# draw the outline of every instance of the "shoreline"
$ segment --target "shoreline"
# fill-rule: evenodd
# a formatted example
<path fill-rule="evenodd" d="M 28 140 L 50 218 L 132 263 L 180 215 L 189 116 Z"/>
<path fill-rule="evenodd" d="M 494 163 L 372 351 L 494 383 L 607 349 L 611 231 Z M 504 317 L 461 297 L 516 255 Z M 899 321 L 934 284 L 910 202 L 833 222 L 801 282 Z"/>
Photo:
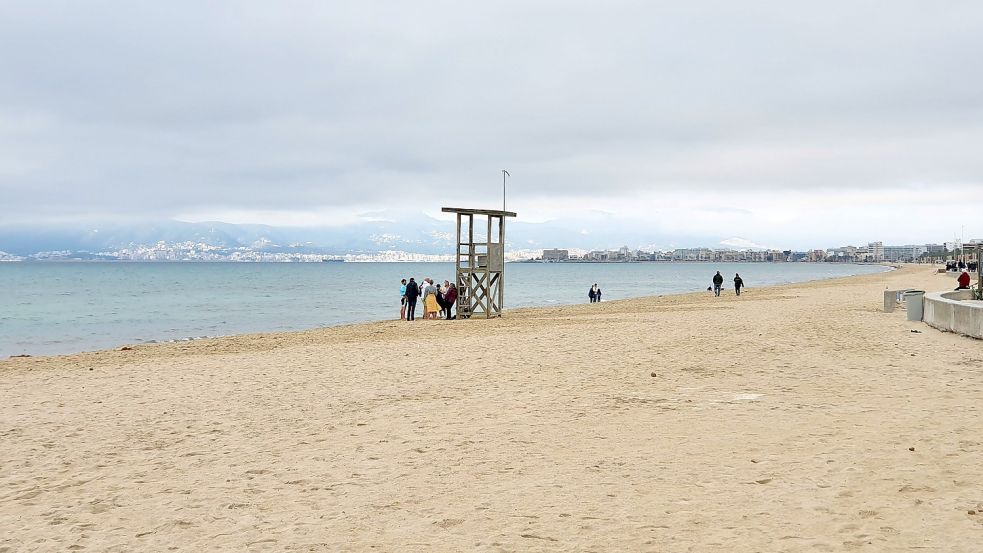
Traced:
<path fill-rule="evenodd" d="M 313 327 L 304 329 L 281 331 L 267 331 L 236 333 L 219 335 L 119 343 L 111 347 L 54 354 L 17 354 L 0 358 L 0 370 L 3 370 L 3 361 L 22 359 L 47 359 L 94 355 L 117 351 L 131 351 L 144 348 L 176 346 L 183 344 L 220 340 L 255 337 L 267 335 L 287 335 L 323 331 L 339 328 L 395 322 L 403 322 L 397 319 L 378 319 Z M 854 263 L 858 265 L 877 265 L 886 269 L 879 272 L 824 278 L 754 287 L 755 290 L 763 290 L 786 286 L 791 286 L 884 274 L 899 269 L 901 265 L 882 263 Z M 683 292 L 640 296 L 603 301 L 602 304 L 617 302 L 627 302 L 666 297 L 678 297 L 692 295 L 696 297 L 706 294 L 705 291 Z M 505 316 L 522 311 L 529 310 L 561 308 L 586 304 L 587 302 L 577 303 L 559 303 L 548 305 L 530 306 L 506 309 Z M 710 262 L 695 261 L 686 263 L 699 263 L 714 264 Z M 484 319 L 474 319 L 479 321 Z"/>

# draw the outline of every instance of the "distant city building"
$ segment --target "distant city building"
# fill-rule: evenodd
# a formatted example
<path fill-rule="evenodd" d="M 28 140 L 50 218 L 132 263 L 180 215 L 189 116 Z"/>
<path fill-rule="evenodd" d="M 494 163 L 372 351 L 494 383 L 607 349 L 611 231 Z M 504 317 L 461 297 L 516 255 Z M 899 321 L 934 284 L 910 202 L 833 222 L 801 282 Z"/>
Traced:
<path fill-rule="evenodd" d="M 870 257 L 870 261 L 876 262 L 880 262 L 885 260 L 884 253 L 884 249 L 883 242 L 877 241 L 879 242 L 872 242 L 867 244 L 868 252 L 867 252 Z"/>
<path fill-rule="evenodd" d="M 883 246 L 883 260 L 894 262 L 912 262 L 918 259 L 924 253 L 928 253 L 928 247 L 925 245 L 906 245 L 902 246 Z"/>
<path fill-rule="evenodd" d="M 542 255 L 542 260 L 547 261 L 565 261 L 569 259 L 569 250 L 563 249 L 544 249 Z"/>
<path fill-rule="evenodd" d="M 672 260 L 677 261 L 708 261 L 712 260 L 713 251 L 706 248 L 687 248 L 685 249 L 677 249 L 673 251 Z"/>
<path fill-rule="evenodd" d="M 506 261 L 584 262 L 658 262 L 662 261 L 693 262 L 832 262 L 854 263 L 875 262 L 907 263 L 912 262 L 938 262 L 957 258 L 968 261 L 975 258 L 976 247 L 983 244 L 983 239 L 977 238 L 964 243 L 886 245 L 882 242 L 870 242 L 863 246 L 848 246 L 800 251 L 789 250 L 747 250 L 696 248 L 682 248 L 664 251 L 646 251 L 623 246 L 616 250 L 591 250 L 550 248 L 541 250 L 511 250 L 506 252 Z M 166 261 L 304 262 L 340 261 L 357 262 L 422 262 L 453 261 L 453 255 L 416 253 L 394 250 L 374 251 L 331 255 L 297 244 L 291 244 L 289 249 L 276 246 L 257 248 L 273 243 L 267 240 L 259 240 L 251 246 L 220 246 L 191 241 L 174 243 L 161 241 L 149 244 L 132 244 L 110 251 L 94 252 L 79 250 L 42 251 L 30 254 L 17 255 L 0 252 L 0 262 L 78 260 Z"/>

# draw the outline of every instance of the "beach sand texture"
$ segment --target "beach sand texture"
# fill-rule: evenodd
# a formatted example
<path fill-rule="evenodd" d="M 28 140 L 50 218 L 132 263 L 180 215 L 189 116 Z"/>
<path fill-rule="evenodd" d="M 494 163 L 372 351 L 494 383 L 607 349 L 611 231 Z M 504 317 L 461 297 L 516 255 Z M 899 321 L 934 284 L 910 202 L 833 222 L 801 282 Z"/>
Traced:
<path fill-rule="evenodd" d="M 884 288 L 951 288 L 951 278 L 917 266 L 882 274 L 748 291 L 741 297 L 700 294 L 512 311 L 503 320 L 384 322 L 296 333 L 253 335 L 61 357 L 0 360 L 0 552 L 48 551 L 882 551 L 983 552 L 983 342 L 939 331 L 880 310 Z"/>

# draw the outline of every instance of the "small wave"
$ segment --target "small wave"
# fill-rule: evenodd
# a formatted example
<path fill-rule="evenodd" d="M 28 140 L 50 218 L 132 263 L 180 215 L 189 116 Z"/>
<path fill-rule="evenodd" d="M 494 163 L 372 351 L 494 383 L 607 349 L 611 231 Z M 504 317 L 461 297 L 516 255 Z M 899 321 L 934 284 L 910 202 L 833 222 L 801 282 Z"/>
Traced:
<path fill-rule="evenodd" d="M 190 337 L 176 338 L 165 340 L 159 342 L 155 341 L 149 341 L 146 343 L 177 343 L 188 342 L 207 339 L 213 338 L 217 336 L 200 335 L 202 336 L 194 336 Z"/>

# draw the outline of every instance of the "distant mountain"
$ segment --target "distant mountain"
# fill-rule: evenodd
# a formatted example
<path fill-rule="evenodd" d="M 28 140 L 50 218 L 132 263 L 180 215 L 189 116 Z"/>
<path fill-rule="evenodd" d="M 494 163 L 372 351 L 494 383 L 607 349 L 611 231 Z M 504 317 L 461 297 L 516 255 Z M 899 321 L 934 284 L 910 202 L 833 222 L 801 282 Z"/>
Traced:
<path fill-rule="evenodd" d="M 116 250 L 137 245 L 151 245 L 160 242 L 172 243 L 195 242 L 225 248 L 243 247 L 259 251 L 276 251 L 285 250 L 332 254 L 340 254 L 398 249 L 418 253 L 447 252 L 451 250 L 453 239 L 448 231 L 451 224 L 427 218 L 421 222 L 409 226 L 386 222 L 367 222 L 343 227 L 325 228 L 297 228 L 215 222 L 158 221 L 141 223 L 97 223 L 51 226 L 0 226 L 0 250 L 16 255 L 28 255 L 41 251 L 56 251 L 65 250 L 94 252 Z"/>
<path fill-rule="evenodd" d="M 160 221 L 134 224 L 102 224 L 64 225 L 56 227 L 27 226 L 9 227 L 0 227 L 0 249 L 19 255 L 26 255 L 40 251 L 65 250 L 96 252 L 117 249 L 139 244 L 154 244 L 161 241 L 174 243 L 190 241 L 225 247 L 247 246 L 265 237 L 274 241 L 280 239 L 277 229 L 256 225 L 233 225 L 222 223 L 191 223 L 176 221 Z"/>
<path fill-rule="evenodd" d="M 133 223 L 80 223 L 55 226 L 0 226 L 0 250 L 14 255 L 27 256 L 38 252 L 67 250 L 92 252 L 109 251 L 140 245 L 192 242 L 225 248 L 243 248 L 271 252 L 284 251 L 338 255 L 396 250 L 424 254 L 445 254 L 453 252 L 455 224 L 420 214 L 395 220 L 373 220 L 337 227 L 302 228 L 216 222 L 153 221 Z M 647 228 L 628 228 L 616 219 L 585 222 L 567 221 L 532 223 L 516 220 L 508 221 L 506 234 L 509 250 L 533 250 L 545 248 L 610 249 L 624 246 L 667 249 L 699 245 L 717 246 L 721 241 L 720 237 L 680 236 L 670 237 Z"/>

